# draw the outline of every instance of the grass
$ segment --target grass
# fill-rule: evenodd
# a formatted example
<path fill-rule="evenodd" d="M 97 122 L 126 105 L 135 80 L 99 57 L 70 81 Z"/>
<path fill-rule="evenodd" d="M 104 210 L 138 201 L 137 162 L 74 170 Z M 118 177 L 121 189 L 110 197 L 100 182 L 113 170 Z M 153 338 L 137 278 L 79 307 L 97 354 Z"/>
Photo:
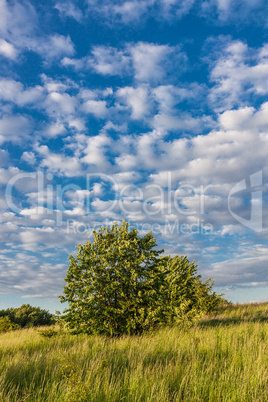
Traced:
<path fill-rule="evenodd" d="M 164 401 L 268 401 L 268 303 L 258 304 L 229 306 L 210 316 L 205 317 L 197 324 L 190 328 L 168 328 L 140 336 L 111 339 L 98 336 L 70 335 L 63 331 L 50 337 L 42 336 L 41 331 L 36 329 L 24 329 L 0 335 L 0 401 L 6 402 L 15 401 L 105 401 Z"/>

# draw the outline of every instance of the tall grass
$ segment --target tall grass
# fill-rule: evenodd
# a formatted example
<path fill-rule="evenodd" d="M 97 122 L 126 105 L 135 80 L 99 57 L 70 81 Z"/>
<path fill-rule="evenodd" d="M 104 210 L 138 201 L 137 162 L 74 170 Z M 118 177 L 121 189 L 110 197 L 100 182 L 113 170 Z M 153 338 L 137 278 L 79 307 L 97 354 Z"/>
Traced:
<path fill-rule="evenodd" d="M 0 400 L 4 402 L 15 401 L 108 401 L 251 401 L 268 401 L 268 303 L 257 305 L 240 305 L 228 307 L 211 316 L 205 317 L 197 324 L 190 328 L 168 328 L 140 336 L 116 338 L 112 339 L 98 336 L 72 335 L 60 330 L 58 335 L 48 338 L 43 336 L 35 329 L 26 329 L 0 335 Z"/>

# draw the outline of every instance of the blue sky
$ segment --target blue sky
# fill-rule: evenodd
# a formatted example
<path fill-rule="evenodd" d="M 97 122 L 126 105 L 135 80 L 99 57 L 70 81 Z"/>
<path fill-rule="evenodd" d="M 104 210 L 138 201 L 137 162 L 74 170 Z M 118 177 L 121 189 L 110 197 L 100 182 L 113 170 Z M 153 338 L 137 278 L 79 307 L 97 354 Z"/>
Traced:
<path fill-rule="evenodd" d="M 229 300 L 242 302 L 268 300 L 267 204 L 268 108 L 268 10 L 266 0 L 199 0 L 42 1 L 0 1 L 0 211 L 1 239 L 0 262 L 0 307 L 4 308 L 29 303 L 53 310 L 62 308 L 57 299 L 62 290 L 70 252 L 75 254 L 77 244 L 92 240 L 92 230 L 125 219 L 143 233 L 152 230 L 160 247 L 169 255 L 183 254 L 196 261 L 202 276 L 214 278 L 217 291 L 224 291 Z"/>

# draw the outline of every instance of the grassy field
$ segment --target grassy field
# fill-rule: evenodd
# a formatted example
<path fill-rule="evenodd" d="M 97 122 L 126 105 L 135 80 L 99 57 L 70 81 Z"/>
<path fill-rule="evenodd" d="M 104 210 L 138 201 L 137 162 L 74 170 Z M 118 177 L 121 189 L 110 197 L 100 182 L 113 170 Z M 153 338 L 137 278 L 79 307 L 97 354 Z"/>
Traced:
<path fill-rule="evenodd" d="M 194 401 L 268 401 L 268 303 L 261 304 L 236 305 L 223 309 L 214 315 L 205 317 L 197 324 L 190 328 L 174 328 L 162 329 L 154 333 L 141 336 L 112 339 L 101 337 L 69 335 L 63 331 L 50 338 L 43 337 L 36 329 L 26 329 L 0 335 L 0 401 L 69 401 Z"/>

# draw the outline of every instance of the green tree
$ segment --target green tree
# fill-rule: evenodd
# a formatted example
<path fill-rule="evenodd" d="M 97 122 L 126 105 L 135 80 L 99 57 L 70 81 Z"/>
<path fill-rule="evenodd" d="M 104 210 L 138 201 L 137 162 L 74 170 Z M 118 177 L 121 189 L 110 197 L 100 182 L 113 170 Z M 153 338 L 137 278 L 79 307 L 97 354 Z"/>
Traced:
<path fill-rule="evenodd" d="M 94 243 L 88 242 L 83 246 L 79 244 L 77 256 L 70 255 L 69 268 L 65 279 L 66 283 L 63 294 L 60 298 L 61 302 L 68 302 L 69 306 L 64 313 L 64 318 L 70 329 L 80 332 L 116 335 L 127 333 L 132 334 L 161 325 L 174 323 L 186 316 L 194 316 L 205 310 L 205 301 L 198 300 L 210 296 L 211 282 L 201 282 L 200 276 L 196 275 L 197 266 L 192 263 L 191 265 L 186 257 L 159 257 L 163 250 L 155 250 L 156 241 L 151 233 L 139 237 L 137 229 L 129 230 L 129 223 L 123 221 L 121 225 L 115 224 L 110 227 L 103 227 L 98 231 L 94 231 Z"/>
<path fill-rule="evenodd" d="M 0 317 L 8 317 L 10 320 L 12 322 L 19 325 L 21 327 L 28 327 L 35 326 L 52 325 L 55 321 L 53 315 L 46 310 L 42 309 L 39 307 L 34 307 L 28 304 L 24 304 L 20 307 L 16 308 L 11 308 L 4 310 L 0 310 Z"/>

